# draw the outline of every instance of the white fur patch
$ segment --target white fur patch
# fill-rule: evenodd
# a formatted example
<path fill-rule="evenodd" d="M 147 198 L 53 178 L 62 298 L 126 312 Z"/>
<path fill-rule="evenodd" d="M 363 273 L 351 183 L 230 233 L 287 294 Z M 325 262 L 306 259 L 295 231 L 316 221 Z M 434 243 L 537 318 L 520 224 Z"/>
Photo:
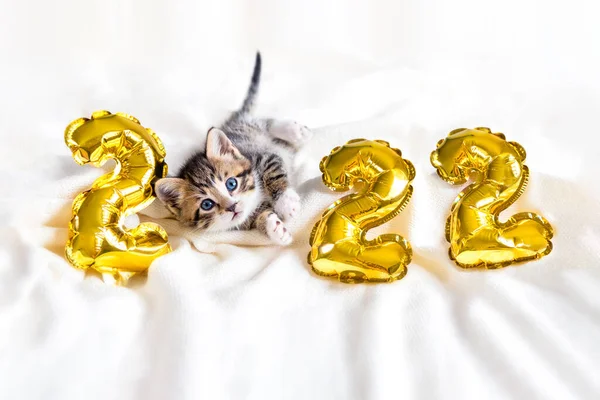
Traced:
<path fill-rule="evenodd" d="M 276 213 L 285 220 L 291 219 L 295 217 L 300 210 L 300 198 L 296 191 L 292 188 L 288 188 L 281 196 L 277 201 L 274 208 Z"/>
<path fill-rule="evenodd" d="M 275 137 L 286 141 L 298 147 L 307 142 L 313 135 L 311 130 L 305 126 L 293 121 L 280 121 L 278 120 L 273 123 L 268 132 Z"/>
<path fill-rule="evenodd" d="M 270 214 L 267 218 L 266 224 L 266 228 L 267 234 L 272 241 L 277 244 L 282 245 L 289 245 L 292 241 L 292 237 L 289 231 L 284 224 L 276 214 Z"/>
<path fill-rule="evenodd" d="M 235 197 L 234 199 L 237 203 L 237 209 L 241 214 L 233 220 L 231 219 L 232 213 L 226 213 L 216 217 L 213 223 L 207 229 L 208 232 L 215 232 L 233 230 L 237 228 L 245 222 L 262 202 L 263 200 L 263 195 L 260 189 L 258 187 L 250 193 L 245 194 L 243 193 Z"/>

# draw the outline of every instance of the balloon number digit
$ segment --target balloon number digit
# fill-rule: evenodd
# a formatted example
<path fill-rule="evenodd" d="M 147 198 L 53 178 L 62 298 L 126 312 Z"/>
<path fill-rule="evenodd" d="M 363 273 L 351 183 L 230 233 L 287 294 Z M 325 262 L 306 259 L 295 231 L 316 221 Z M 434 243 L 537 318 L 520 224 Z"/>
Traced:
<path fill-rule="evenodd" d="M 529 174 L 527 166 L 523 165 L 526 154 L 524 150 L 518 143 L 506 141 L 503 134 L 493 133 L 488 128 L 456 129 L 438 143 L 437 149 L 431 154 L 431 161 L 441 178 L 452 184 L 463 184 L 471 175 L 476 181 L 463 190 L 455 200 L 446 224 L 446 237 L 450 245 L 450 257 L 460 266 L 465 268 L 476 267 L 499 268 L 518 262 L 540 258 L 550 253 L 552 248 L 553 229 L 546 219 L 539 215 L 529 212 L 515 214 L 505 222 L 499 222 L 499 213 L 507 208 L 517 200 L 525 190 Z"/>
<path fill-rule="evenodd" d="M 65 132 L 65 141 L 77 163 L 82 165 L 90 163 L 98 168 L 109 159 L 114 159 L 117 164 L 113 171 L 97 179 L 89 190 L 78 195 L 73 204 L 73 215 L 69 228 L 69 237 L 65 251 L 68 261 L 78 268 L 85 269 L 92 268 L 103 274 L 111 275 L 118 283 L 123 283 L 134 274 L 145 271 L 154 259 L 171 251 L 166 233 L 162 227 L 152 223 L 143 223 L 131 230 L 124 229 L 123 218 L 135 213 L 146 207 L 154 200 L 152 184 L 156 179 L 166 176 L 165 150 L 160 140 L 153 131 L 142 127 L 137 119 L 123 113 L 112 114 L 106 111 L 100 111 L 93 114 L 91 119 L 81 118 L 68 125 Z"/>
<path fill-rule="evenodd" d="M 387 282 L 401 279 L 406 273 L 406 267 L 411 261 L 412 251 L 409 243 L 398 234 L 384 234 L 372 240 L 366 240 L 365 236 L 367 231 L 390 220 L 400 213 L 409 201 L 412 193 L 410 182 L 414 179 L 415 173 L 414 167 L 409 161 L 402 158 L 399 150 L 391 148 L 387 142 L 355 139 L 343 146 L 334 148 L 329 155 L 321 161 L 320 168 L 323 173 L 323 181 L 331 190 L 342 191 L 351 190 L 357 183 L 362 182 L 362 189 L 358 192 L 344 197 L 330 206 L 313 229 L 310 239 L 311 250 L 308 257 L 308 262 L 317 274 L 336 278 L 345 283 L 374 282 Z"/>
<path fill-rule="evenodd" d="M 142 127 L 137 119 L 126 114 L 98 111 L 89 119 L 83 118 L 73 121 L 65 130 L 65 141 L 77 163 L 99 166 L 112 158 L 118 163 L 113 171 L 97 179 L 89 190 L 78 195 L 73 204 L 73 212 L 65 254 L 70 263 L 81 269 L 91 268 L 122 283 L 136 273 L 144 272 L 156 258 L 171 251 L 166 232 L 156 224 L 144 223 L 130 230 L 124 228 L 122 219 L 143 209 L 153 201 L 153 183 L 167 174 L 164 146 L 153 131 Z M 332 150 L 320 163 L 323 182 L 331 189 L 337 191 L 357 190 L 332 204 L 315 225 L 310 236 L 311 250 L 307 259 L 314 272 L 320 275 L 336 278 L 345 283 L 376 282 L 389 282 L 403 278 L 412 257 L 411 245 L 401 236 L 393 233 L 383 234 L 371 240 L 366 239 L 367 231 L 390 220 L 399 214 L 410 200 L 415 172 L 413 165 L 385 141 L 356 139 Z M 523 163 L 527 153 L 518 143 L 507 141 L 502 133 L 492 133 L 488 128 L 456 129 L 438 143 L 436 150 L 431 154 L 431 162 L 442 179 L 453 184 L 462 184 L 472 177 L 474 181 L 456 197 L 446 224 L 446 238 L 450 244 L 449 257 L 463 268 L 483 267 L 498 268 L 518 262 L 541 258 L 552 251 L 553 228 L 544 217 L 530 212 L 514 214 L 505 222 L 499 222 L 499 214 L 517 200 L 524 191 L 528 180 L 529 170 Z"/>

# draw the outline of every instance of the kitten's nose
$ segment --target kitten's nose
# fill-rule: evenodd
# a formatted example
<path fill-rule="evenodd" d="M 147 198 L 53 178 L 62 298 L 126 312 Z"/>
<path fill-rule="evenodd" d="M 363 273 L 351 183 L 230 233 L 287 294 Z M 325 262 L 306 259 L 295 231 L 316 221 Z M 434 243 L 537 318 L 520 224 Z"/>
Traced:
<path fill-rule="evenodd" d="M 235 212 L 235 208 L 237 204 L 238 203 L 234 203 L 225 209 L 227 210 L 225 211 L 231 212 Z"/>

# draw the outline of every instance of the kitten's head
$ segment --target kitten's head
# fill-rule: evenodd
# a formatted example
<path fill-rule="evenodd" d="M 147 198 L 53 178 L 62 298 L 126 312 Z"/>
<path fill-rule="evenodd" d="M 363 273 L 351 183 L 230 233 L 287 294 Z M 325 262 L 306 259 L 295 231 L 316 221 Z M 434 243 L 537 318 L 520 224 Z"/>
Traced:
<path fill-rule="evenodd" d="M 156 181 L 155 189 L 157 196 L 177 218 L 181 222 L 188 226 L 203 230 L 218 231 L 233 229 L 241 225 L 252 213 L 260 203 L 261 195 L 251 161 L 242 155 L 239 151 L 221 130 L 213 128 L 208 132 L 205 153 L 198 153 L 188 160 L 181 170 L 177 178 L 166 178 Z"/>

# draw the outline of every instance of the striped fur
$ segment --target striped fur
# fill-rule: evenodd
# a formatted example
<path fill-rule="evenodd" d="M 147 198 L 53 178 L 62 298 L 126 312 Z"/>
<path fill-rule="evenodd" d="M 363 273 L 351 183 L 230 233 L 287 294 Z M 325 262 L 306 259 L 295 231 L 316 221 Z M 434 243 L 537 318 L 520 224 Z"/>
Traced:
<path fill-rule="evenodd" d="M 275 212 L 283 220 L 291 216 L 275 210 L 294 210 L 299 204 L 281 204 L 298 198 L 290 185 L 290 174 L 293 158 L 300 144 L 298 138 L 309 132 L 307 128 L 292 122 L 256 118 L 250 115 L 259 87 L 261 68 L 261 55 L 257 53 L 255 66 L 246 97 L 240 109 L 236 111 L 221 125 L 220 129 L 213 128 L 209 131 L 205 150 L 194 154 L 184 165 L 176 177 L 158 180 L 155 188 L 158 197 L 183 224 L 200 230 L 211 231 L 237 229 L 257 229 L 267 234 L 277 242 L 286 242 L 285 238 L 279 240 L 273 236 L 286 237 L 286 228 L 277 221 L 271 224 L 275 229 L 267 230 L 268 221 Z M 234 191 L 228 189 L 225 184 L 229 178 L 235 178 L 238 184 Z M 207 198 L 216 204 L 211 210 L 205 210 L 200 206 Z"/>

